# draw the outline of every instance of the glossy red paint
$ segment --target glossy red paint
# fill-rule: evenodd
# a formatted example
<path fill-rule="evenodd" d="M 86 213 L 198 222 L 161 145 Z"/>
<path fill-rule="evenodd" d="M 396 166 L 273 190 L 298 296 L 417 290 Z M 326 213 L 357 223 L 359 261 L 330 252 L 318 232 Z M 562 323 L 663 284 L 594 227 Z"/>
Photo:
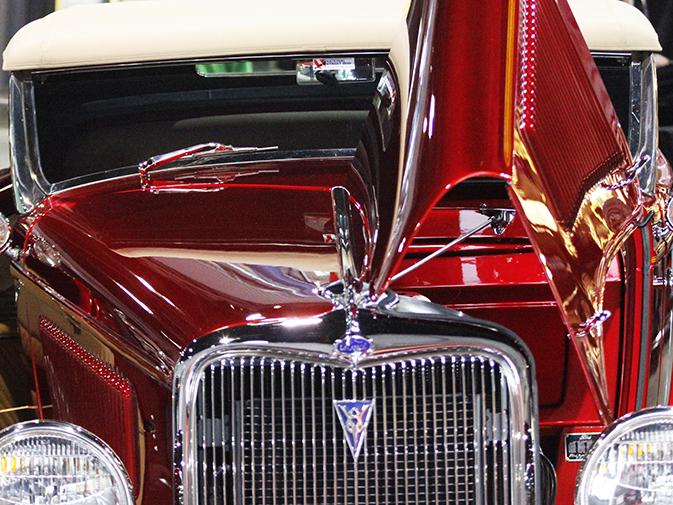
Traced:
<path fill-rule="evenodd" d="M 42 317 L 40 324 L 40 335 L 44 351 L 46 368 L 53 405 L 53 417 L 78 425 L 92 432 L 108 443 L 122 461 L 136 490 L 139 483 L 139 470 L 137 436 L 137 406 L 132 384 L 118 372 L 80 346 L 52 322 Z"/>
<path fill-rule="evenodd" d="M 51 197 L 40 210 L 39 219 L 26 217 L 15 232 L 27 234 L 27 256 L 24 262 L 25 273 L 40 286 L 54 291 L 64 304 L 92 324 L 104 339 L 102 344 L 113 353 L 115 366 L 133 384 L 144 429 L 143 472 L 142 486 L 135 491 L 156 498 L 172 499 L 171 440 L 171 372 L 181 352 L 195 339 L 221 328 L 263 320 L 312 316 L 332 310 L 332 305 L 317 294 L 317 284 L 324 284 L 336 268 L 330 191 L 331 185 L 346 184 L 357 195 L 358 177 L 347 176 L 350 165 L 330 160 L 321 168 L 320 163 L 293 162 L 267 165 L 268 173 L 245 184 L 220 182 L 188 192 L 174 177 L 158 191 L 143 191 L 136 176 L 86 186 Z M 100 423 L 95 432 L 118 428 L 100 421 L 99 417 L 83 409 L 78 420 L 83 426 Z M 66 376 L 53 377 L 52 392 L 69 391 L 73 385 Z M 304 172 L 292 185 L 286 184 L 288 171 Z M 48 257 L 60 258 L 55 266 L 47 263 Z M 325 185 L 327 171 L 331 172 L 329 184 Z M 218 171 L 210 168 L 208 177 Z"/>
<path fill-rule="evenodd" d="M 643 353 L 648 353 L 648 348 L 644 348 L 640 338 L 643 326 L 650 327 L 652 313 L 643 313 L 642 300 L 646 291 L 651 292 L 652 286 L 643 284 L 644 272 L 652 273 L 653 258 L 644 251 L 641 235 L 646 234 L 652 240 L 651 230 L 647 228 L 642 228 L 637 230 L 625 246 L 626 250 L 626 259 L 628 263 L 625 267 L 626 276 L 624 280 L 625 298 L 624 305 L 625 309 L 624 342 L 622 353 L 622 365 L 619 378 L 621 385 L 619 408 L 619 415 L 624 415 L 641 407 L 637 401 L 639 385 L 641 389 L 645 387 L 645 382 L 641 383 L 640 374 L 640 365 Z"/>
<path fill-rule="evenodd" d="M 577 424 L 598 425 L 602 424 L 577 354 L 570 344 L 567 332 L 543 269 L 523 233 L 521 222 L 516 219 L 502 236 L 495 236 L 490 229 L 468 241 L 464 246 L 455 248 L 444 255 L 410 273 L 392 286 L 397 291 L 424 295 L 434 302 L 463 311 L 471 315 L 496 322 L 515 331 L 531 349 L 536 361 L 541 427 L 572 426 Z M 617 408 L 620 361 L 622 342 L 622 271 L 619 262 L 614 262 L 609 271 L 606 288 L 606 306 L 614 315 L 605 325 L 606 367 L 610 385 L 610 403 L 613 408 Z M 403 268 L 417 260 L 417 250 L 426 253 L 440 245 L 428 246 L 425 242 L 445 243 L 483 217 L 475 211 L 442 208 L 434 210 L 419 232 L 416 241 L 402 264 Z M 441 222 L 451 233 L 441 237 Z"/>
<path fill-rule="evenodd" d="M 428 27 L 422 20 L 431 2 L 413 2 L 407 23 L 412 27 L 410 35 L 412 55 L 411 69 L 410 84 L 410 112 L 402 132 L 406 139 L 401 191 L 398 200 L 391 237 L 385 249 L 377 248 L 373 268 L 372 283 L 375 293 L 384 290 L 391 274 L 395 272 L 418 230 L 419 225 L 447 190 L 467 177 L 482 176 L 499 177 L 510 172 L 512 145 L 515 66 L 517 2 L 512 0 L 489 0 L 480 2 L 435 2 L 438 11 L 430 14 Z M 488 30 L 474 30 L 473 19 L 479 19 L 482 26 L 488 26 Z"/>
<path fill-rule="evenodd" d="M 520 81 L 517 108 L 517 141 L 511 190 L 514 203 L 522 216 L 532 242 L 540 258 L 566 325 L 580 356 L 603 420 L 607 422 L 615 418 L 609 396 L 610 385 L 606 374 L 606 359 L 600 321 L 609 316 L 604 299 L 606 270 L 619 254 L 621 247 L 645 212 L 637 181 L 626 184 L 631 160 L 626 140 L 595 64 L 566 2 L 532 1 L 528 2 L 523 17 Z"/>
<path fill-rule="evenodd" d="M 21 219 L 15 231 L 28 254 L 22 265 L 31 279 L 54 292 L 67 307 L 88 320 L 99 330 L 121 374 L 134 386 L 142 428 L 140 452 L 142 484 L 135 489 L 147 502 L 168 503 L 173 499 L 171 460 L 171 372 L 182 351 L 196 338 L 222 328 L 261 321 L 319 315 L 333 306 L 317 294 L 316 286 L 336 278 L 330 189 L 336 185 L 348 186 L 365 219 L 372 215 L 366 186 L 347 159 L 330 160 L 302 160 L 175 170 L 156 174 L 152 191 L 143 191 L 136 176 L 93 184 L 54 195 L 32 214 Z M 407 168 L 415 164 L 424 169 L 405 173 L 404 193 L 386 258 L 379 246 L 372 264 L 375 289 L 382 290 L 390 275 L 485 219 L 471 202 L 431 209 L 444 193 L 467 177 L 483 175 L 508 179 L 511 162 L 514 101 L 516 2 L 490 1 L 486 2 L 438 2 L 437 26 L 429 42 L 418 36 L 417 49 L 435 47 L 432 69 L 427 75 L 427 96 L 414 87 L 409 131 L 419 137 L 408 137 Z M 563 274 L 563 263 L 540 265 L 537 254 L 545 250 L 538 240 L 535 250 L 527 235 L 541 234 L 517 218 L 501 237 L 488 229 L 394 284 L 395 291 L 424 294 L 431 300 L 507 326 L 526 340 L 536 359 L 543 437 L 558 441 L 568 429 L 600 429 L 604 423 L 582 369 L 585 355 L 570 348 L 567 332 L 576 322 L 563 317 L 556 302 L 577 283 Z M 643 317 L 636 300 L 646 287 L 639 285 L 638 268 L 624 267 L 619 257 L 607 265 L 603 306 L 613 314 L 604 327 L 603 366 L 607 407 L 619 413 L 633 409 L 641 348 L 636 336 Z M 623 170 L 626 157 L 606 95 L 596 88 L 596 74 L 583 46 L 571 70 L 588 72 L 586 82 L 575 83 L 584 98 L 598 92 L 585 126 L 594 131 L 608 127 L 614 137 L 601 139 L 608 160 L 616 152 L 613 169 Z M 551 172 L 569 195 L 582 192 L 560 172 L 583 158 L 584 151 L 548 152 L 550 131 L 525 122 L 519 130 L 537 162 L 546 161 L 555 166 Z M 527 4 L 553 20 L 526 28 L 528 38 L 553 30 L 578 34 L 565 13 L 566 3 L 531 1 Z M 537 78 L 552 96 L 553 110 L 544 112 L 554 118 L 568 116 L 566 96 L 556 95 L 552 73 L 523 76 L 522 90 L 532 92 Z M 565 462 L 559 447 L 556 464 L 560 484 L 559 503 L 571 503 L 578 464 Z M 604 258 L 593 246 L 579 249 L 591 256 L 572 259 L 580 276 Z M 56 266 L 48 265 L 32 245 L 43 238 L 60 258 Z M 52 379 L 55 394 L 73 386 L 68 377 Z M 488 34 L 463 21 L 478 17 L 490 28 Z M 543 70 L 551 66 L 544 59 L 532 58 L 523 63 Z M 631 257 L 649 267 L 645 257 L 629 242 Z M 557 207 L 558 221 L 573 210 Z M 629 188 L 622 196 L 633 204 L 633 191 Z M 425 70 L 414 66 L 414 77 Z M 591 314 L 586 305 L 578 314 Z"/>
<path fill-rule="evenodd" d="M 136 176 L 64 192 L 51 198 L 49 208 L 33 228 L 31 240 L 45 238 L 62 258 L 58 268 L 45 268 L 35 257 L 35 252 L 32 248 L 25 264 L 44 278 L 74 305 L 89 311 L 92 305 L 90 296 L 97 297 L 106 305 L 121 312 L 125 321 L 115 318 L 121 326 L 130 327 L 144 338 L 124 337 L 125 343 L 151 362 L 156 362 L 156 350 L 161 350 L 170 362 L 174 362 L 182 350 L 194 339 L 224 327 L 257 320 L 310 315 L 330 310 L 331 304 L 315 294 L 316 285 L 295 272 L 314 271 L 323 276 L 336 269 L 335 249 L 330 237 L 333 232 L 329 186 L 296 186 L 265 184 L 220 184 L 203 191 L 181 191 L 174 188 L 152 192 L 139 189 Z M 85 297 L 73 279 L 83 282 L 91 293 Z M 275 174 L 274 183 L 282 176 Z"/>
<path fill-rule="evenodd" d="M 556 503 L 560 505 L 571 505 L 575 503 L 575 494 L 576 486 L 574 485 L 583 462 L 573 461 L 568 461 L 565 457 L 565 435 L 572 433 L 599 433 L 602 431 L 595 426 L 590 425 L 586 426 L 579 425 L 572 428 L 563 429 L 558 435 L 558 441 L 557 456 L 555 464 L 558 482 Z"/>

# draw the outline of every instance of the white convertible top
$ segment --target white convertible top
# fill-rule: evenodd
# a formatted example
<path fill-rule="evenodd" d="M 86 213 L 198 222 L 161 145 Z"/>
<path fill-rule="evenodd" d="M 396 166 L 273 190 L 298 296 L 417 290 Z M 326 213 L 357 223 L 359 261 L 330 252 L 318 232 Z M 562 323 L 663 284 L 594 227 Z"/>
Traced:
<path fill-rule="evenodd" d="M 29 70 L 64 68 L 189 58 L 223 57 L 243 55 L 389 49 L 399 31 L 410 0 L 339 0 L 335 2 L 312 0 L 204 0 L 198 1 L 150 0 L 144 1 L 76 6 L 49 15 L 22 28 L 11 41 L 4 53 L 4 70 Z M 618 0 L 569 0 L 589 47 L 596 51 L 659 51 L 660 47 L 656 33 L 647 19 L 633 7 Z"/>
<path fill-rule="evenodd" d="M 335 2 L 312 0 L 205 0 L 196 1 L 151 0 L 143 1 L 75 6 L 58 11 L 23 27 L 10 42 L 3 55 L 5 70 L 30 70 L 193 58 L 220 57 L 244 55 L 364 50 L 388 50 L 405 17 L 410 0 L 339 0 Z"/>
<path fill-rule="evenodd" d="M 657 52 L 662 50 L 657 34 L 652 25 L 642 12 L 630 5 L 620 0 L 567 0 L 570 6 L 587 43 L 591 51 L 622 51 L 626 52 L 639 51 Z"/>

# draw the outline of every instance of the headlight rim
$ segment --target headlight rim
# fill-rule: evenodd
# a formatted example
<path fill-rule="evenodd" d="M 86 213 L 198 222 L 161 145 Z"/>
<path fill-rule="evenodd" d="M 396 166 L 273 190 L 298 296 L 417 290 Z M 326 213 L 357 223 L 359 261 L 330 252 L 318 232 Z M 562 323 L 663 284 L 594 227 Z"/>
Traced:
<path fill-rule="evenodd" d="M 616 420 L 604 430 L 588 452 L 586 457 L 579 470 L 576 484 L 574 500 L 574 505 L 588 505 L 586 488 L 588 484 L 588 477 L 595 464 L 616 439 L 629 431 L 633 431 L 643 426 L 658 420 L 662 420 L 673 423 L 673 406 L 655 406 L 629 413 Z"/>
<path fill-rule="evenodd" d="M 54 420 L 31 420 L 8 426 L 0 431 L 0 450 L 19 436 L 32 435 L 51 435 L 61 436 L 76 443 L 82 444 L 111 471 L 114 481 L 119 483 L 124 496 L 120 497 L 125 505 L 134 505 L 135 502 L 132 483 L 127 470 L 120 458 L 108 444 L 93 433 L 82 427 L 72 423 Z"/>

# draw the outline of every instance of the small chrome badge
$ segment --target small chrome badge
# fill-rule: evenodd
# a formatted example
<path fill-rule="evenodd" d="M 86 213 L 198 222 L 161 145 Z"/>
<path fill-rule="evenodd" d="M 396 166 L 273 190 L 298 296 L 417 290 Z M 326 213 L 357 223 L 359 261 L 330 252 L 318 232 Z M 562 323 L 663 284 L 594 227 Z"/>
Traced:
<path fill-rule="evenodd" d="M 374 400 L 370 401 L 364 400 L 344 400 L 340 401 L 334 400 L 334 407 L 345 434 L 345 438 L 349 446 L 355 462 L 357 460 L 365 439 L 366 431 L 374 410 Z"/>

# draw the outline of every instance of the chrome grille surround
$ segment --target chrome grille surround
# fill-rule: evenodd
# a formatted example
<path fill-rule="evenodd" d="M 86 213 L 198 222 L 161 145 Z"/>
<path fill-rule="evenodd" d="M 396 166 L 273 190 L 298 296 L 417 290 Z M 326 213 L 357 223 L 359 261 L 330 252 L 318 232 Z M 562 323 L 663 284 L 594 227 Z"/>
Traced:
<path fill-rule="evenodd" d="M 208 375 L 221 363 L 233 377 L 236 367 L 242 368 L 244 364 L 271 362 L 284 363 L 298 373 L 306 368 L 337 370 L 351 375 L 388 366 L 401 371 L 405 363 L 446 360 L 451 363 L 494 364 L 500 371 L 507 398 L 508 441 L 502 444 L 505 455 L 502 466 L 494 475 L 501 475 L 501 483 L 509 492 L 486 501 L 482 488 L 489 483 L 481 482 L 469 498 L 465 493 L 459 503 L 482 505 L 487 503 L 497 505 L 537 503 L 537 460 L 536 397 L 531 364 L 523 352 L 506 342 L 476 337 L 448 337 L 439 335 L 387 334 L 369 335 L 376 351 L 355 366 L 347 359 L 334 354 L 331 343 L 297 343 L 261 341 L 265 332 L 262 325 L 258 329 L 258 338 L 233 339 L 221 333 L 217 339 L 209 338 L 210 343 L 200 342 L 199 350 L 191 352 L 176 368 L 174 388 L 175 428 L 175 457 L 178 498 L 185 505 L 204 505 L 211 502 L 203 493 L 202 472 L 213 470 L 205 466 L 205 459 L 199 464 L 199 448 L 206 445 L 205 437 L 199 439 L 199 419 L 205 417 L 198 399 L 206 391 L 203 378 Z M 239 490 L 230 494 L 229 501 L 217 501 L 231 505 L 296 503 L 311 504 L 316 502 L 310 492 L 302 494 L 301 488 L 312 475 L 300 481 L 299 491 L 295 489 L 297 482 L 295 472 L 314 472 L 303 465 L 303 450 L 311 452 L 314 442 L 310 440 L 304 445 L 298 444 L 299 448 L 294 456 L 285 460 L 288 465 L 279 482 L 278 501 L 272 498 L 262 485 L 263 476 L 257 475 L 258 482 L 247 487 L 252 495 L 243 500 L 245 482 L 241 484 L 243 470 L 248 471 L 247 479 L 253 479 L 254 467 L 240 461 L 240 454 L 251 454 L 248 440 L 232 438 L 231 448 L 241 444 L 236 461 L 228 471 L 233 473 L 232 480 Z M 421 500 L 420 496 L 432 492 L 429 486 L 415 499 L 413 495 L 419 490 L 417 478 L 406 496 L 387 496 L 383 493 L 358 497 L 335 490 L 330 496 L 339 497 L 339 503 L 360 503 L 365 504 L 394 503 L 398 505 L 436 503 L 430 499 Z M 329 446 L 335 451 L 340 448 L 335 459 L 352 465 L 352 457 L 344 443 L 336 441 Z M 445 464 L 440 470 L 453 472 L 449 478 L 456 481 L 456 488 L 451 488 L 457 493 L 462 482 L 471 478 L 467 468 L 461 477 Z M 407 472 L 420 466 L 412 463 L 401 465 L 402 479 L 409 480 Z M 360 480 L 376 478 L 377 468 L 360 475 Z M 231 415 L 241 424 L 244 407 Z M 476 450 L 471 464 L 489 463 L 478 460 L 481 452 Z M 337 472 L 336 461 L 324 465 L 331 472 Z M 475 437 L 486 428 L 474 425 Z M 289 499 L 284 492 L 284 486 L 290 486 Z M 410 460 L 418 456 L 419 452 L 408 453 Z M 425 470 L 436 471 L 426 464 L 420 467 Z M 292 418 L 292 432 L 299 429 Z M 445 483 L 443 490 L 449 495 L 449 484 Z M 323 495 L 319 494 L 317 503 L 323 503 Z M 254 433 L 247 432 L 244 436 L 255 437 Z M 287 433 L 277 440 L 288 439 Z M 433 492 L 439 493 L 436 484 Z M 254 369 L 250 367 L 245 374 Z"/>

